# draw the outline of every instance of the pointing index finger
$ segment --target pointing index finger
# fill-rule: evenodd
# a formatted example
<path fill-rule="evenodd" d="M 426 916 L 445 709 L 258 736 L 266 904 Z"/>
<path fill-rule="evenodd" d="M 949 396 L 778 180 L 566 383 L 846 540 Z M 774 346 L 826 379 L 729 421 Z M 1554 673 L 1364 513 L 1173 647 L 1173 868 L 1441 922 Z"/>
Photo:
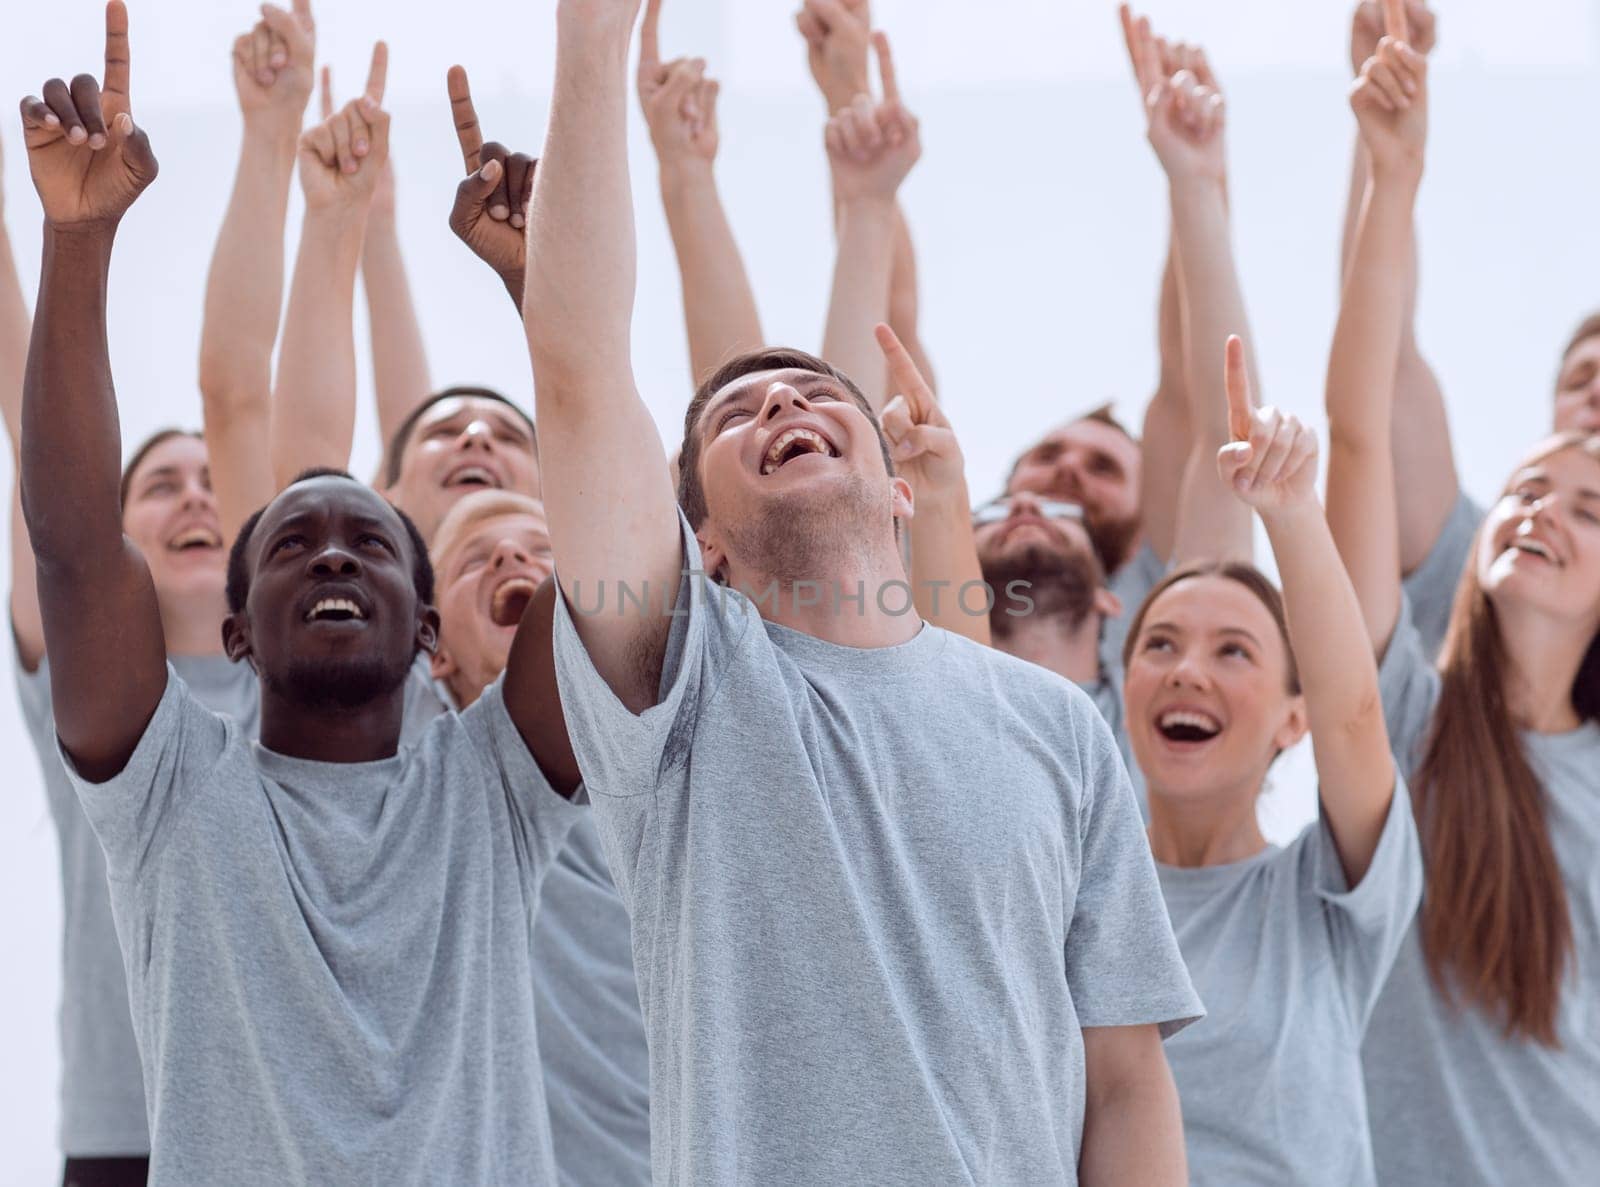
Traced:
<path fill-rule="evenodd" d="M 1230 433 L 1234 441 L 1246 441 L 1250 438 L 1252 414 L 1252 399 L 1243 343 L 1239 336 L 1233 335 L 1228 338 L 1226 346 L 1225 381 L 1228 404 Z"/>
<path fill-rule="evenodd" d="M 466 169 L 469 174 L 477 172 L 481 165 L 482 136 L 481 129 L 470 92 L 468 77 L 464 68 L 458 65 L 450 68 L 447 77 L 447 87 L 452 109 L 453 120 Z"/>
<path fill-rule="evenodd" d="M 130 78 L 131 72 L 128 13 L 123 0 L 109 0 L 106 9 L 106 28 L 104 72 L 101 89 L 106 101 L 108 112 L 130 110 Z"/>
<path fill-rule="evenodd" d="M 387 43 L 381 40 L 375 43 L 365 93 L 376 104 L 382 105 L 386 83 L 388 60 Z"/>
<path fill-rule="evenodd" d="M 660 15 L 662 0 L 649 0 L 646 9 L 641 29 L 641 51 L 640 62 L 641 66 L 659 66 L 661 59 L 659 33 Z"/>
<path fill-rule="evenodd" d="M 1404 0 L 1382 0 L 1386 35 L 1399 41 L 1404 41 L 1408 39 L 1407 23 L 1404 8 Z"/>
<path fill-rule="evenodd" d="M 321 117 L 324 122 L 331 118 L 334 110 L 331 80 L 331 67 L 324 65 L 320 72 L 320 106 Z"/>
<path fill-rule="evenodd" d="M 888 364 L 892 389 L 903 395 L 910 408 L 914 422 L 919 424 L 927 422 L 930 407 L 935 403 L 931 390 L 910 354 L 892 328 L 881 323 L 874 328 L 877 342 Z"/>
<path fill-rule="evenodd" d="M 873 33 L 872 42 L 877 57 L 883 91 L 883 99 L 885 103 L 899 103 L 901 98 L 897 73 L 887 32 L 880 30 Z"/>

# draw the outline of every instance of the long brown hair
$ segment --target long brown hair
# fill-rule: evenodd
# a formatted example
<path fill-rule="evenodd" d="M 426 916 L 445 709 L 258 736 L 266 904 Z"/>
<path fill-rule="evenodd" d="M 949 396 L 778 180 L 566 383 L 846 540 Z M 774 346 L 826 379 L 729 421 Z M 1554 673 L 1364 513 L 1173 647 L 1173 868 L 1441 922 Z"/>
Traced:
<path fill-rule="evenodd" d="M 1571 962 L 1572 928 L 1565 887 L 1548 829 L 1544 791 L 1525 755 L 1504 693 L 1511 668 L 1495 610 L 1470 561 L 1458 588 L 1440 662 L 1442 681 L 1427 748 L 1411 781 L 1428 873 L 1420 926 L 1423 953 L 1435 987 L 1447 1001 L 1475 1005 L 1501 1021 L 1506 1036 L 1558 1047 L 1556 1027 L 1563 979 Z M 1584 720 L 1600 720 L 1600 636 L 1591 640 L 1572 689 L 1572 705 Z M 1568 434 L 1543 447 L 1525 465 L 1576 447 L 1600 461 L 1600 437 Z"/>

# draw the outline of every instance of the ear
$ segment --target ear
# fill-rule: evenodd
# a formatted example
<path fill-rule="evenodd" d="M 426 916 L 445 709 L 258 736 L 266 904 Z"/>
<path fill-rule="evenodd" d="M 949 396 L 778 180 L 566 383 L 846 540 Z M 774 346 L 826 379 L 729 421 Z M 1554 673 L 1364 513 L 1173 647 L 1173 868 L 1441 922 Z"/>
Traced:
<path fill-rule="evenodd" d="M 1288 714 L 1274 735 L 1274 745 L 1277 750 L 1284 751 L 1299 743 L 1307 734 L 1309 727 L 1308 716 L 1304 696 L 1293 697 Z"/>
<path fill-rule="evenodd" d="M 728 560 L 727 551 L 718 534 L 706 524 L 696 532 L 696 539 L 701 551 L 701 567 L 714 580 L 722 582 L 726 579 L 723 572 Z"/>
<path fill-rule="evenodd" d="M 431 656 L 436 653 L 439 643 L 440 615 L 433 606 L 423 606 L 419 613 L 416 640 L 418 648 Z"/>
<path fill-rule="evenodd" d="M 231 613 L 224 618 L 221 630 L 225 653 L 231 662 L 237 663 L 243 661 L 250 662 L 254 668 L 254 660 L 249 621 L 246 615 L 241 613 Z"/>
<path fill-rule="evenodd" d="M 913 489 L 904 478 L 896 477 L 891 480 L 891 511 L 894 518 L 908 520 L 914 517 L 915 511 Z"/>
<path fill-rule="evenodd" d="M 1104 618 L 1118 618 L 1124 613 L 1124 606 L 1121 599 L 1107 587 L 1101 585 L 1095 592 L 1093 604 L 1094 611 Z"/>
<path fill-rule="evenodd" d="M 434 680 L 444 683 L 460 669 L 445 645 L 439 645 L 433 652 L 430 659 L 430 675 Z"/>

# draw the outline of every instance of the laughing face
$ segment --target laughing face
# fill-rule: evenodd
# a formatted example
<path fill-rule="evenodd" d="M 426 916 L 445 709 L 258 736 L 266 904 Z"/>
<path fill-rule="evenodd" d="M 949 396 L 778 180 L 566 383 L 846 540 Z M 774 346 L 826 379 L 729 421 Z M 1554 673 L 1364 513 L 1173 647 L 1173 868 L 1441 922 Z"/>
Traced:
<path fill-rule="evenodd" d="M 1302 738 L 1306 728 L 1304 698 L 1292 692 L 1287 648 L 1272 613 L 1249 588 L 1230 578 L 1211 574 L 1183 579 L 1161 591 L 1146 608 L 1124 675 L 1126 718 L 1131 744 L 1152 795 L 1187 799 L 1224 795 L 1255 798 L 1275 756 Z"/>
<path fill-rule="evenodd" d="M 163 600 L 216 599 L 220 608 L 225 581 L 226 559 L 216 501 L 211 488 L 206 446 L 202 440 L 185 434 L 171 436 L 149 449 L 129 479 L 127 501 L 123 511 L 123 530 L 145 558 L 156 590 Z"/>
<path fill-rule="evenodd" d="M 1118 429 L 1097 420 L 1084 418 L 1048 433 L 1019 459 L 1008 483 L 1008 493 L 1026 493 L 1077 504 L 1084 508 L 1085 522 L 1105 571 L 1114 574 L 1128 558 L 1140 527 L 1139 493 L 1142 457 L 1139 445 Z"/>
<path fill-rule="evenodd" d="M 1600 616 L 1600 457 L 1577 446 L 1559 449 L 1517 471 L 1505 495 L 1490 512 L 1478 540 L 1476 579 L 1501 614 L 1533 613 L 1570 623 L 1592 635 Z"/>
<path fill-rule="evenodd" d="M 738 572 L 790 579 L 814 579 L 826 574 L 827 559 L 844 546 L 865 546 L 866 534 L 881 529 L 892 542 L 894 518 L 911 514 L 910 486 L 890 475 L 878 428 L 852 394 L 833 377 L 790 369 L 748 374 L 715 393 L 701 413 L 696 430 L 700 443 L 699 465 L 708 516 L 700 532 L 708 572 Z"/>
<path fill-rule="evenodd" d="M 494 494 L 475 494 L 460 502 L 441 526 L 433 551 L 438 583 L 442 633 L 432 666 L 433 675 L 447 685 L 459 706 L 469 705 L 504 670 L 522 614 L 539 586 L 553 571 L 553 558 L 543 510 L 535 501 Z"/>
<path fill-rule="evenodd" d="M 1025 582 L 1037 616 L 1063 615 L 1069 627 L 1079 626 L 1100 602 L 1103 612 L 1116 612 L 1107 602 L 1114 600 L 1103 587 L 1103 573 L 1083 522 L 1081 507 L 1019 492 L 996 500 L 980 509 L 975 518 L 975 543 L 984 579 L 995 591 L 1004 591 L 1015 582 Z M 1004 634 L 1014 625 L 997 601 L 991 623 Z"/>
<path fill-rule="evenodd" d="M 539 492 L 538 462 L 533 435 L 518 413 L 496 399 L 463 396 L 444 399 L 426 408 L 403 448 L 398 479 L 388 494 L 413 518 L 425 539 L 431 539 L 447 512 L 459 499 L 480 490 L 504 490 L 536 498 Z"/>
<path fill-rule="evenodd" d="M 360 708 L 401 685 L 419 649 L 431 650 L 437 638 L 437 612 L 423 601 L 418 588 L 418 558 L 414 544 L 394 508 L 364 484 L 344 478 L 320 477 L 293 484 L 267 507 L 245 545 L 249 587 L 242 610 L 228 617 L 223 633 L 230 658 L 251 660 L 265 685 L 296 704 L 337 711 Z"/>

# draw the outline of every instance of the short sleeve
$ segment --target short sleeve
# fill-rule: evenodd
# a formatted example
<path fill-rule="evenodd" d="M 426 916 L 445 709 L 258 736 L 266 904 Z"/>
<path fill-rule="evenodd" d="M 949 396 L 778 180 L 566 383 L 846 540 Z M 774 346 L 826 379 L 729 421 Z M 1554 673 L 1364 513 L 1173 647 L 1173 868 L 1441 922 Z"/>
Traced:
<path fill-rule="evenodd" d="M 102 783 L 93 783 L 83 778 L 57 742 L 57 752 L 106 856 L 108 875 L 114 880 L 136 882 L 160 851 L 189 798 L 198 792 L 230 744 L 241 744 L 236 724 L 199 704 L 169 664 L 166 690 L 123 771 Z"/>
<path fill-rule="evenodd" d="M 1458 492 L 1458 498 L 1427 557 L 1404 581 L 1405 594 L 1411 603 L 1413 619 L 1420 637 L 1423 653 L 1430 658 L 1436 657 L 1441 649 L 1461 577 L 1471 555 L 1474 540 L 1485 513 L 1463 492 Z"/>
<path fill-rule="evenodd" d="M 510 815 L 519 834 L 518 858 L 526 863 L 525 871 L 535 882 L 550 866 L 566 839 L 568 832 L 587 809 L 554 791 L 535 761 L 504 703 L 503 674 L 461 716 L 461 724 L 472 739 L 481 760 L 485 763 L 504 794 Z"/>
<path fill-rule="evenodd" d="M 1389 813 L 1372 860 L 1358 887 L 1350 889 L 1330 830 L 1324 818 L 1311 826 L 1312 837 L 1305 864 L 1311 890 L 1325 906 L 1323 918 L 1333 950 L 1348 1008 L 1360 1031 L 1364 1032 L 1379 994 L 1385 984 L 1419 906 L 1423 887 L 1422 858 L 1409 795 L 1404 783 L 1397 779 Z"/>
<path fill-rule="evenodd" d="M 691 561 L 700 554 L 691 527 L 679 513 L 684 561 L 662 672 L 657 704 L 637 715 L 628 710 L 597 671 L 577 630 L 574 614 L 617 612 L 602 589 L 593 594 L 575 588 L 571 607 L 564 589 L 556 604 L 554 648 L 558 683 L 566 723 L 588 794 L 593 798 L 636 796 L 654 791 L 666 770 L 686 761 L 702 700 L 709 700 L 720 674 L 716 657 L 736 648 L 757 616 L 747 600 L 711 582 Z"/>
<path fill-rule="evenodd" d="M 1078 714 L 1079 746 L 1083 764 L 1079 834 L 1081 849 L 1078 888 L 1065 946 L 1067 980 L 1081 1027 L 1106 1027 L 1158 1024 L 1164 1039 L 1204 1015 L 1173 932 L 1134 795 L 1109 730 L 1098 714 L 1086 709 Z"/>
<path fill-rule="evenodd" d="M 1399 615 L 1387 649 L 1379 665 L 1380 691 L 1391 748 L 1398 762 L 1402 779 L 1409 779 L 1421 760 L 1440 691 L 1441 679 L 1433 658 L 1427 651 L 1415 624 L 1409 599 L 1403 598 Z"/>

